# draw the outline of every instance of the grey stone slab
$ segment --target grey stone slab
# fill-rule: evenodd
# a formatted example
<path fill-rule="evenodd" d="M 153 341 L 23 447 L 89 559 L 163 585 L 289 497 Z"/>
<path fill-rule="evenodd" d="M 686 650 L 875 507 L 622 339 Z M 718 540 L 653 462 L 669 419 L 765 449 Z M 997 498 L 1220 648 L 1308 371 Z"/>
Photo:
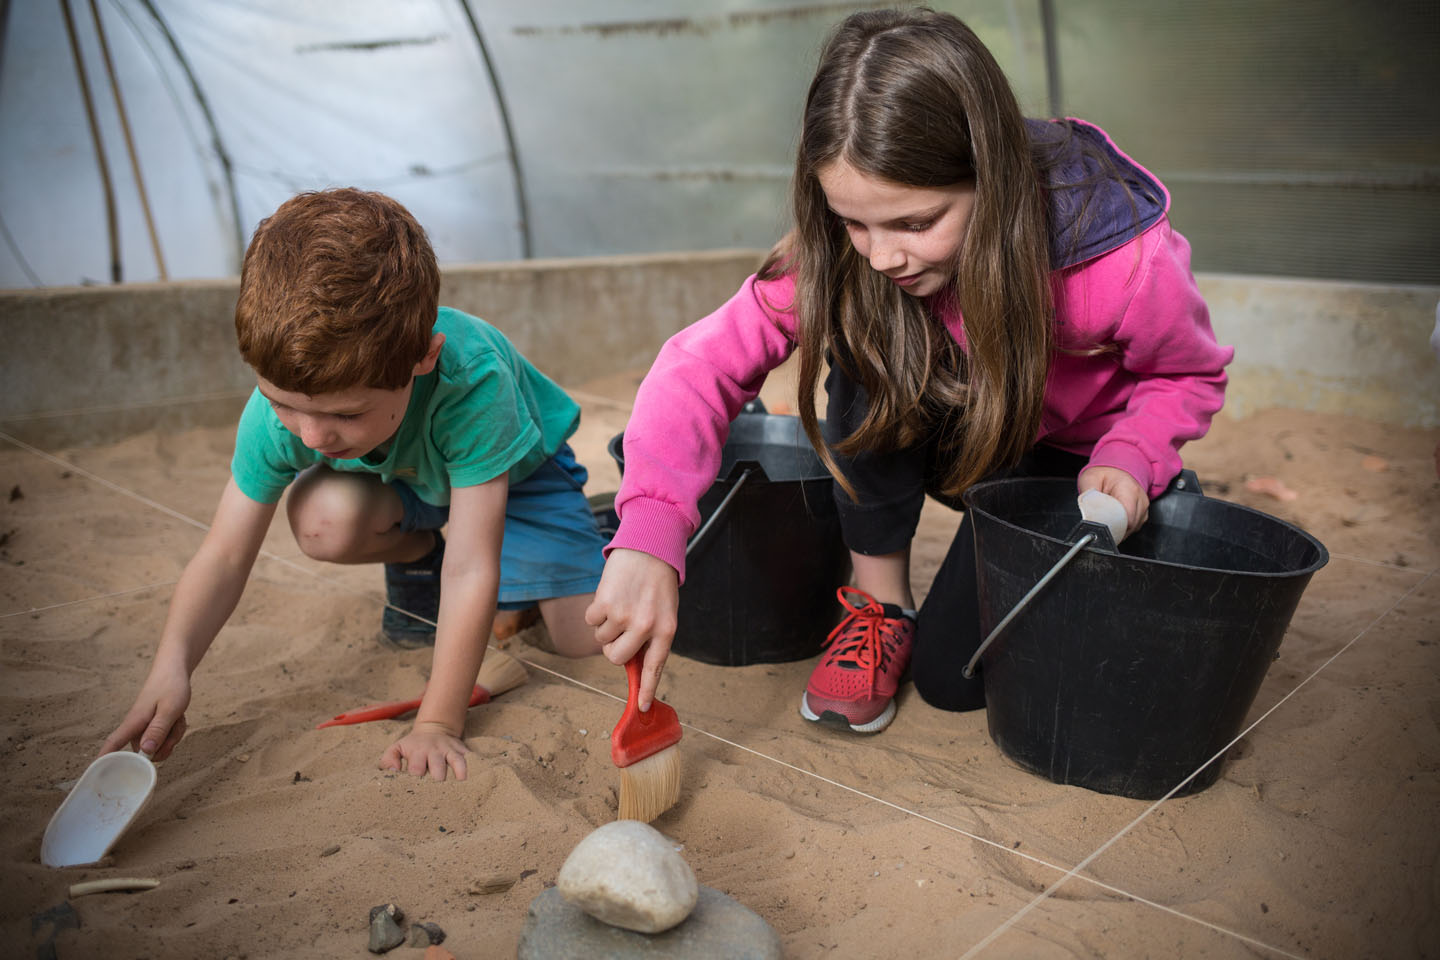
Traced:
<path fill-rule="evenodd" d="M 701 885 L 696 906 L 684 923 L 658 934 L 643 934 L 604 924 L 568 902 L 555 888 L 547 889 L 532 901 L 518 944 L 518 960 L 693 960 L 778 960 L 782 955 L 779 936 L 758 914 L 718 890 Z"/>

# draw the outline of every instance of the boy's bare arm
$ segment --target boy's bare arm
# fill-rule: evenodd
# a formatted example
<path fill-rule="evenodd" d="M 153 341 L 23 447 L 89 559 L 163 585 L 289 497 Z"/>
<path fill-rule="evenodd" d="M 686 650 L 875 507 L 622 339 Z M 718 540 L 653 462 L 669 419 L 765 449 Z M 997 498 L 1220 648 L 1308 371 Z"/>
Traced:
<path fill-rule="evenodd" d="M 411 732 L 387 750 L 381 759 L 381 768 L 400 770 L 402 763 L 416 776 L 428 773 L 436 780 L 444 780 L 448 766 L 459 780 L 466 777 L 465 747 L 462 740 L 469 699 L 484 657 L 496 607 L 508 480 L 503 476 L 479 486 L 452 488 L 446 551 L 441 574 L 441 597 L 431 675 Z"/>
<path fill-rule="evenodd" d="M 257 503 L 241 492 L 232 477 L 223 492 L 211 526 L 197 552 L 187 564 L 173 594 L 162 635 L 147 678 L 132 708 L 103 744 L 101 753 L 119 749 L 127 743 L 159 760 L 167 757 L 184 732 L 184 711 L 190 699 L 189 678 L 238 602 L 277 505 Z"/>

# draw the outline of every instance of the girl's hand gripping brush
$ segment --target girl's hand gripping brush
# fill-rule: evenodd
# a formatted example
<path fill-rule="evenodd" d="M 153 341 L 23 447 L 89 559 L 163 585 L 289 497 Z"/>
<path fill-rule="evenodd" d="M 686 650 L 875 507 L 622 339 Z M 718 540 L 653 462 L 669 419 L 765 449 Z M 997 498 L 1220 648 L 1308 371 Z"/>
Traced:
<path fill-rule="evenodd" d="M 681 756 L 676 746 L 681 738 L 681 729 L 675 709 L 656 699 L 646 713 L 639 712 L 638 703 L 643 657 L 647 647 L 643 647 L 627 664 L 628 699 L 622 716 L 612 732 L 612 759 L 621 772 L 618 818 L 650 822 L 678 801 L 681 782 Z"/>
<path fill-rule="evenodd" d="M 528 675 L 523 665 L 513 657 L 500 651 L 490 650 L 483 661 L 469 703 L 470 708 L 485 703 L 497 696 L 526 682 Z M 345 712 L 316 726 L 320 728 L 396 718 L 418 709 L 422 701 L 418 698 L 412 700 L 388 702 Z"/>

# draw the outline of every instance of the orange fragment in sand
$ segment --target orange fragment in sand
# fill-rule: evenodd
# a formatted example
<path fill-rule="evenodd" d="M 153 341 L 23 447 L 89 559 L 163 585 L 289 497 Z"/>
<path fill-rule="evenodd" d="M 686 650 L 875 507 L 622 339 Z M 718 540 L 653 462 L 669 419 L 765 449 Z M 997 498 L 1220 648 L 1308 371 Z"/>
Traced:
<path fill-rule="evenodd" d="M 425 949 L 422 960 L 457 960 L 454 954 L 441 946 L 432 944 Z"/>
<path fill-rule="evenodd" d="M 1361 464 L 1363 468 L 1369 471 L 1378 473 L 1386 471 L 1389 465 L 1387 461 L 1380 457 L 1372 455 L 1367 455 L 1362 459 Z"/>
<path fill-rule="evenodd" d="M 1246 490 L 1267 495 L 1282 501 L 1292 501 L 1298 499 L 1299 494 L 1286 486 L 1280 479 L 1270 476 L 1258 476 L 1248 479 L 1245 483 Z"/>

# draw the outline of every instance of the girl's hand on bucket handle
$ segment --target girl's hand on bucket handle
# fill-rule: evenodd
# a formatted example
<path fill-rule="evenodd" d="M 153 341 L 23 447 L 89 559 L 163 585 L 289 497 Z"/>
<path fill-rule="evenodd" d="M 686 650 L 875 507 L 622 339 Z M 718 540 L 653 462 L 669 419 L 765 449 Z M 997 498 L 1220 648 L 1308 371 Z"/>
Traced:
<path fill-rule="evenodd" d="M 678 612 L 678 574 L 668 563 L 644 552 L 617 547 L 608 557 L 594 600 L 586 610 L 585 619 L 595 630 L 595 638 L 607 659 L 618 665 L 624 665 L 647 643 L 638 704 L 642 712 L 649 709 L 674 637 Z"/>
<path fill-rule="evenodd" d="M 1080 474 L 1077 484 L 1079 494 L 1093 488 L 1112 497 L 1124 506 L 1128 520 L 1127 535 L 1132 534 L 1142 526 L 1148 517 L 1149 499 L 1144 489 L 1130 474 L 1120 468 L 1101 466 L 1086 467 Z"/>

